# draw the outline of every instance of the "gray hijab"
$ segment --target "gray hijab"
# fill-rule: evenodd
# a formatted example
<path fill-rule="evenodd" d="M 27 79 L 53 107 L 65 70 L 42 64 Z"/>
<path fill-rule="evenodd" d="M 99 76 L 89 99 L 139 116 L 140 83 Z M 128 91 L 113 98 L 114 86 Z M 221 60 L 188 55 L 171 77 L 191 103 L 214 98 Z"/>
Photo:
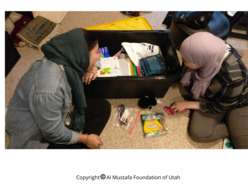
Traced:
<path fill-rule="evenodd" d="M 189 86 L 193 81 L 193 85 L 191 90 L 193 97 L 197 99 L 200 95 L 204 97 L 205 92 L 208 87 L 210 83 L 212 78 L 218 73 L 221 67 L 223 60 L 224 54 L 226 53 L 227 49 L 225 42 L 221 39 L 208 32 L 199 32 L 190 36 L 184 40 L 180 47 L 180 52 L 183 58 L 187 61 L 194 64 L 199 68 L 194 70 L 184 66 L 182 76 L 180 83 L 184 86 Z"/>

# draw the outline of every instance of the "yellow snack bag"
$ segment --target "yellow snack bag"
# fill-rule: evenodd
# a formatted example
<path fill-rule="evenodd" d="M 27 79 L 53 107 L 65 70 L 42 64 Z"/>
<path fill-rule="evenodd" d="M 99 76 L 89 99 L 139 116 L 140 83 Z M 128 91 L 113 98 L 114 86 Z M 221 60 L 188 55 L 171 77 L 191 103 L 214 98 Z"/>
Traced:
<path fill-rule="evenodd" d="M 142 122 L 144 134 L 145 137 L 151 137 L 155 136 L 164 135 L 168 133 L 168 129 L 166 124 L 165 122 L 164 115 L 161 113 L 154 113 L 152 114 L 145 114 L 141 115 Z"/>

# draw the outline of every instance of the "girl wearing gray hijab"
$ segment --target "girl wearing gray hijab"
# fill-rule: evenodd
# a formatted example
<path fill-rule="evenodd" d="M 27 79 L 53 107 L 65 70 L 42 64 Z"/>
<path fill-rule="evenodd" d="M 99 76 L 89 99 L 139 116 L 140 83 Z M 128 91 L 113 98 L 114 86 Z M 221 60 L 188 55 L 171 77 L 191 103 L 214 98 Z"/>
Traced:
<path fill-rule="evenodd" d="M 182 78 L 180 82 L 186 89 L 189 89 L 194 101 L 184 101 L 176 102 L 172 105 L 172 109 L 179 112 L 185 109 L 193 109 L 193 113 L 189 125 L 189 133 L 192 139 L 197 142 L 212 142 L 224 138 L 229 138 L 233 144 L 234 148 L 243 149 L 248 149 L 248 72 L 246 67 L 241 60 L 243 54 L 235 49 L 230 45 L 225 43 L 224 41 L 208 32 L 198 32 L 185 39 L 181 45 L 180 51 L 184 65 L 183 69 Z"/>

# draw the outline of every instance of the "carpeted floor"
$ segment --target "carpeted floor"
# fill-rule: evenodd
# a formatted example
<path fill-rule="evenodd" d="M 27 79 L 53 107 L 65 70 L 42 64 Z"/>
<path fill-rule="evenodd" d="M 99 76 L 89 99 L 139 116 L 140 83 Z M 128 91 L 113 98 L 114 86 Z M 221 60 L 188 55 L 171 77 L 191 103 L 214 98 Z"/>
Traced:
<path fill-rule="evenodd" d="M 183 100 L 180 93 L 185 93 L 181 85 L 173 83 L 164 98 L 160 98 L 161 104 L 158 104 L 150 110 L 146 109 L 142 110 L 137 106 L 138 99 L 108 99 L 112 106 L 112 111 L 111 116 L 106 126 L 101 135 L 104 142 L 102 149 L 222 149 L 223 140 L 219 140 L 213 143 L 209 143 L 205 144 L 192 141 L 187 134 L 187 130 L 190 110 L 185 113 L 170 116 L 163 111 L 162 106 L 169 105 L 174 102 Z M 164 112 L 166 117 L 166 121 L 169 131 L 168 135 L 144 139 L 141 122 L 142 121 L 138 120 L 133 130 L 132 134 L 128 134 L 128 131 L 119 128 L 113 125 L 112 118 L 116 112 L 117 106 L 122 103 L 135 116 L 138 111 L 141 110 L 141 114 L 159 112 Z M 64 33 L 76 27 L 86 27 L 130 18 L 131 17 L 119 12 L 78 12 L 74 11 L 67 14 L 60 24 L 61 24 Z M 32 63 L 43 57 L 43 53 L 35 49 L 26 46 L 17 48 L 17 49 L 21 56 L 21 58 L 14 67 L 5 79 L 5 104 L 7 105 L 13 95 L 16 85 L 25 72 L 29 69 Z M 154 12 L 142 12 L 141 16 L 146 18 L 154 30 L 163 30 L 167 28 L 162 23 L 167 13 L 168 12 L 162 12 L 156 11 Z M 244 54 L 243 61 L 248 68 L 248 41 L 235 38 L 228 38 L 227 42 L 229 42 L 235 47 L 241 50 Z M 8 138 L 5 136 L 5 147 L 8 143 Z M 180 54 L 178 51 L 178 57 L 181 62 Z"/>

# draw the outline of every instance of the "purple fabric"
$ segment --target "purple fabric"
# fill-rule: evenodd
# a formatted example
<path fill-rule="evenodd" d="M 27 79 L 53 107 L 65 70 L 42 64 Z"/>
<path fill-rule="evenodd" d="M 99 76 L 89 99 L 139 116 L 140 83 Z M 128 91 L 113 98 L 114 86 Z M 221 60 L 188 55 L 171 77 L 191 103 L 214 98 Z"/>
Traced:
<path fill-rule="evenodd" d="M 205 92 L 208 87 L 210 83 L 212 78 L 218 73 L 221 67 L 223 60 L 224 55 L 227 50 L 225 42 L 221 39 L 208 32 L 199 32 L 192 35 L 185 39 L 181 45 L 180 52 L 183 58 L 187 61 L 194 64 L 199 68 L 194 70 L 184 66 L 182 76 L 181 82 L 180 83 L 184 86 L 189 86 L 193 81 L 193 85 L 191 91 L 194 98 L 199 98 L 199 96 L 204 96 Z"/>

